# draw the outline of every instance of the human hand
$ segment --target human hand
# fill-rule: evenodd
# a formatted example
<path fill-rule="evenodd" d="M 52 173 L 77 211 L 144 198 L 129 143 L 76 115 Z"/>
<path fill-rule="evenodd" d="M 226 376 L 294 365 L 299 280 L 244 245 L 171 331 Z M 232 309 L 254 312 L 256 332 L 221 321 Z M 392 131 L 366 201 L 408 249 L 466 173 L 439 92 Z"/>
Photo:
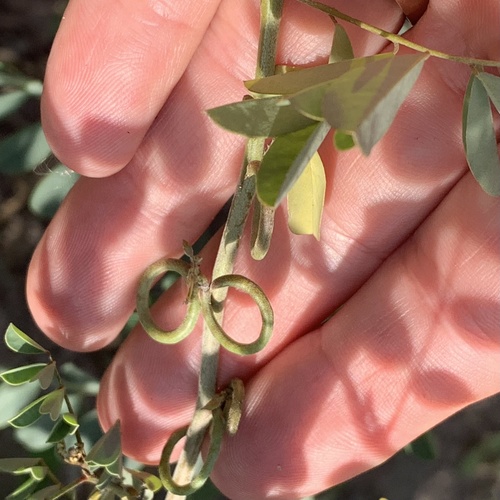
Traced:
<path fill-rule="evenodd" d="M 420 434 L 468 404 L 500 391 L 499 281 L 500 201 L 485 195 L 467 170 L 461 139 L 461 105 L 469 73 L 467 67 L 430 59 L 388 133 L 367 159 L 356 150 L 338 154 L 326 145 L 320 150 L 327 172 L 327 196 L 320 241 L 289 234 L 283 213 L 279 211 L 270 253 L 261 263 L 250 260 L 246 235 L 236 269 L 263 287 L 275 309 L 275 333 L 265 351 L 244 359 L 223 351 L 221 359 L 220 385 L 237 376 L 246 380 L 247 396 L 241 425 L 236 437 L 225 439 L 213 479 L 229 498 L 298 498 L 324 489 L 380 463 Z M 49 59 L 42 106 L 44 127 L 55 152 L 69 167 L 83 174 L 47 230 L 34 255 L 27 281 L 28 300 L 36 321 L 51 339 L 70 349 L 96 350 L 114 339 L 133 310 L 139 274 L 160 257 L 180 255 L 183 240 L 194 242 L 235 189 L 242 155 L 242 140 L 214 126 L 204 110 L 240 99 L 245 92 L 241 81 L 253 77 L 258 34 L 258 1 L 157 2 L 71 0 Z M 200 335 L 196 332 L 175 346 L 159 345 L 137 327 L 123 344 L 103 380 L 98 401 L 99 416 L 105 429 L 121 418 L 124 453 L 147 463 L 156 463 L 169 433 L 190 421 L 196 396 Z M 452 53 L 500 60 L 499 3 L 492 0 L 473 5 L 451 0 L 430 1 L 429 8 L 408 36 L 421 44 Z M 328 55 L 332 24 L 326 16 L 297 3 L 287 1 L 278 59 L 289 64 L 312 63 Z M 392 0 L 366 1 L 337 2 L 350 14 L 389 30 L 399 29 L 402 13 Z M 249 341 L 257 335 L 259 316 L 242 297 L 230 295 L 225 326 L 236 338 Z M 185 309 L 176 287 L 153 307 L 158 322 L 169 328 L 179 323 Z M 383 51 L 384 41 L 347 26 L 357 56 Z M 218 245 L 213 241 L 202 252 L 208 276 Z M 325 325 L 320 322 L 343 304 L 342 309 Z"/>

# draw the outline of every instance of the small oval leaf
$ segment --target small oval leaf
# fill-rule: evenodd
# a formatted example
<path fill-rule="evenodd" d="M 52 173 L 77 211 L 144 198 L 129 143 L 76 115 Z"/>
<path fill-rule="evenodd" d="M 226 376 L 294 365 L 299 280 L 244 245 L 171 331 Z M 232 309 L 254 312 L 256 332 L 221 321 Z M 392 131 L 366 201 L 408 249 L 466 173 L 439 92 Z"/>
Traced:
<path fill-rule="evenodd" d="M 305 235 L 313 235 L 318 241 L 320 238 L 320 227 L 325 197 L 326 183 L 326 178 L 323 163 L 317 151 L 308 163 L 306 167 L 298 179 L 289 191 L 287 200 L 288 210 L 288 225 L 290 229 L 294 234 Z"/>
<path fill-rule="evenodd" d="M 250 137 L 274 137 L 286 134 L 311 125 L 314 121 L 297 112 L 291 105 L 289 101 L 280 97 L 271 97 L 267 98 L 245 100 L 211 109 L 207 111 L 210 118 L 222 127 L 230 131 Z"/>
<path fill-rule="evenodd" d="M 54 377 L 56 367 L 55 362 L 51 362 L 44 367 L 34 378 L 38 380 L 42 389 L 47 389 L 51 384 Z"/>
<path fill-rule="evenodd" d="M 23 474 L 29 472 L 29 469 L 41 464 L 41 459 L 37 458 L 0 458 L 0 471 L 3 472 L 15 474 Z"/>
<path fill-rule="evenodd" d="M 31 403 L 24 408 L 14 417 L 8 421 L 11 426 L 18 428 L 26 427 L 32 424 L 38 420 L 42 415 L 40 412 L 40 408 L 44 401 L 47 396 L 48 395 L 44 395 Z"/>
<path fill-rule="evenodd" d="M 162 486 L 161 480 L 156 476 L 152 474 L 142 471 L 131 469 L 124 467 L 132 476 L 136 478 L 140 481 L 145 484 L 148 489 L 154 492 L 156 492 L 160 490 Z"/>
<path fill-rule="evenodd" d="M 19 109 L 29 98 L 29 94 L 23 90 L 17 90 L 1 95 L 0 96 L 0 120 L 2 120 L 11 114 Z"/>
<path fill-rule="evenodd" d="M 73 435 L 77 430 L 79 426 L 74 415 L 70 413 L 64 413 L 60 418 L 55 425 L 49 435 L 46 441 L 48 443 L 54 443 L 58 442 L 62 440 L 69 435 Z"/>
<path fill-rule="evenodd" d="M 121 454 L 120 422 L 118 419 L 113 426 L 97 441 L 87 455 L 87 461 L 90 465 L 102 467 L 110 466 L 111 464 L 115 463 L 118 458 Z"/>
<path fill-rule="evenodd" d="M 60 388 L 51 392 L 45 396 L 39 411 L 42 414 L 49 414 L 52 421 L 57 420 L 60 414 L 62 406 L 64 399 L 65 392 L 64 388 Z"/>
<path fill-rule="evenodd" d="M 265 204 L 276 207 L 286 195 L 306 167 L 308 163 L 326 136 L 331 127 L 323 122 L 318 125 L 312 126 L 296 132 L 279 137 L 272 143 L 265 155 L 257 174 L 257 192 L 260 199 Z"/>
<path fill-rule="evenodd" d="M 5 342 L 8 347 L 15 352 L 26 354 L 32 354 L 47 353 L 47 351 L 39 344 L 11 323 L 7 328 L 4 339 Z"/>
<path fill-rule="evenodd" d="M 500 77 L 485 72 L 481 72 L 476 76 L 482 83 L 490 99 L 498 112 L 500 113 Z"/>
<path fill-rule="evenodd" d="M 5 382 L 10 385 L 14 386 L 21 385 L 25 383 L 33 381 L 37 376 L 47 365 L 46 363 L 38 363 L 29 365 L 12 369 L 7 371 L 0 374 L 0 378 Z"/>
<path fill-rule="evenodd" d="M 471 172 L 485 192 L 493 196 L 500 196 L 500 162 L 490 103 L 487 92 L 482 82 L 476 75 L 471 75 L 464 99 L 462 130 L 466 156 Z"/>
<path fill-rule="evenodd" d="M 51 150 L 46 140 L 40 122 L 27 126 L 16 132 L 8 136 L 0 142 L 0 172 L 5 174 L 16 175 L 26 173 L 31 171 L 48 156 Z"/>
<path fill-rule="evenodd" d="M 352 46 L 346 31 L 343 26 L 336 22 L 331 52 L 330 54 L 329 61 L 331 63 L 353 59 L 354 57 Z"/>
<path fill-rule="evenodd" d="M 352 134 L 341 130 L 336 130 L 334 136 L 334 144 L 335 148 L 339 151 L 343 151 L 348 150 L 354 147 L 355 143 Z"/>

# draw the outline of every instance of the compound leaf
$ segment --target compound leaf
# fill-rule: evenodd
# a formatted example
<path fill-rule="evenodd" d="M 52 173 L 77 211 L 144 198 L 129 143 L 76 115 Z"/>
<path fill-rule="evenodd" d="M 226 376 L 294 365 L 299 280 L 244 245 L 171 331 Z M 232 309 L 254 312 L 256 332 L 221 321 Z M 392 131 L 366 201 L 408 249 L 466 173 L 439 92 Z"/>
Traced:
<path fill-rule="evenodd" d="M 7 328 L 4 339 L 6 344 L 11 350 L 24 354 L 32 354 L 47 353 L 47 351 L 39 344 L 11 323 Z"/>
<path fill-rule="evenodd" d="M 0 374 L 0 378 L 5 382 L 10 385 L 14 386 L 21 385 L 25 383 L 33 381 L 37 376 L 47 365 L 46 363 L 38 363 L 34 364 L 28 365 L 22 367 L 18 367 L 7 371 Z"/>
<path fill-rule="evenodd" d="M 257 193 L 261 201 L 265 204 L 276 207 L 286 195 L 301 174 L 324 139 L 330 128 L 328 124 L 323 122 L 316 125 L 310 126 L 304 129 L 276 138 L 267 151 L 257 173 Z"/>
<path fill-rule="evenodd" d="M 500 162 L 491 109 L 487 91 L 481 80 L 474 73 L 469 81 L 464 100 L 463 110 L 462 133 L 466 156 L 471 172 L 485 192 L 493 196 L 500 196 Z"/>
<path fill-rule="evenodd" d="M 315 122 L 298 112 L 291 106 L 289 101 L 280 97 L 268 97 L 259 99 L 249 99 L 208 110 L 207 112 L 211 119 L 227 130 L 250 137 L 275 137 L 295 131 L 310 125 Z"/>
<path fill-rule="evenodd" d="M 318 241 L 320 238 L 320 227 L 325 197 L 326 183 L 326 178 L 323 163 L 317 151 L 308 163 L 306 167 L 288 193 L 287 203 L 288 207 L 288 226 L 293 233 L 301 235 L 313 235 Z"/>

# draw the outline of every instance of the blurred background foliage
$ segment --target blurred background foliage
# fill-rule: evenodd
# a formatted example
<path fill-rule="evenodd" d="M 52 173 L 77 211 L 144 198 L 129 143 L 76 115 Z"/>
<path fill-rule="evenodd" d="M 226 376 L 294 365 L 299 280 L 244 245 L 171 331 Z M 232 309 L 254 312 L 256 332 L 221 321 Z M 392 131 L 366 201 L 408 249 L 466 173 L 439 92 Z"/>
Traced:
<path fill-rule="evenodd" d="M 39 104 L 45 67 L 51 44 L 66 4 L 66 0 L 1 0 L 0 5 L 0 334 L 11 321 L 49 349 L 67 380 L 85 439 L 94 443 L 101 435 L 95 411 L 95 399 L 99 379 L 115 353 L 119 340 L 100 352 L 85 354 L 66 351 L 51 343 L 36 328 L 27 309 L 24 290 L 26 272 L 30 257 L 47 224 L 61 200 L 78 177 L 52 158 L 40 126 Z M 368 500 L 386 497 L 391 500 L 500 500 L 500 397 L 495 397 L 469 408 L 453 417 L 379 467 L 314 498 L 324 500 Z M 70 480 L 76 471 L 61 465 L 52 448 L 44 444 L 47 434 L 47 423 L 43 418 L 37 425 L 23 429 L 11 429 L 6 423 L 18 410 L 36 397 L 36 383 L 14 388 L 0 382 L 0 458 L 15 457 L 43 457 L 62 479 Z M 20 354 L 14 355 L 2 344 L 0 348 L 0 372 L 27 363 Z M 197 500 L 212 500 L 225 498 L 209 483 L 204 489 L 191 496 Z M 9 492 L 20 483 L 21 479 L 1 474 L 1 493 Z"/>

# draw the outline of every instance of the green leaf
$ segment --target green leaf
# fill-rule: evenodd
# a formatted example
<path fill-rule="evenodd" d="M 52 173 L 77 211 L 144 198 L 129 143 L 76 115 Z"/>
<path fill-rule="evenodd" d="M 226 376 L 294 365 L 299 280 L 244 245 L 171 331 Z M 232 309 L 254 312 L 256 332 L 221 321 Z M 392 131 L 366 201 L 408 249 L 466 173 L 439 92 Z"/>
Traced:
<path fill-rule="evenodd" d="M 60 441 L 64 439 L 67 435 L 72 435 L 76 432 L 79 427 L 79 425 L 74 415 L 70 413 L 64 413 L 59 419 L 53 428 L 48 437 L 46 441 L 48 443 L 55 443 Z"/>
<path fill-rule="evenodd" d="M 306 127 L 316 122 L 297 112 L 291 105 L 289 101 L 280 97 L 269 97 L 267 98 L 245 100 L 211 109 L 207 111 L 210 118 L 223 128 L 248 137 L 274 137 L 283 135 Z"/>
<path fill-rule="evenodd" d="M 64 388 L 60 388 L 53 391 L 46 395 L 42 404 L 39 410 L 41 414 L 49 414 L 52 421 L 57 420 L 60 414 L 62 406 L 64 400 L 65 390 Z"/>
<path fill-rule="evenodd" d="M 344 151 L 353 148 L 355 144 L 352 134 L 341 130 L 336 130 L 334 134 L 334 145 L 336 149 L 340 151 Z"/>
<path fill-rule="evenodd" d="M 347 33 L 341 24 L 335 23 L 335 28 L 333 40 L 331 53 L 329 58 L 329 62 L 332 63 L 353 59 L 354 59 L 354 55 L 351 43 L 347 34 Z"/>
<path fill-rule="evenodd" d="M 477 77 L 483 85 L 490 99 L 498 112 L 500 113 L 500 77 L 484 72 L 480 72 Z"/>
<path fill-rule="evenodd" d="M 367 156 L 373 147 L 387 131 L 395 117 L 398 110 L 416 81 L 427 55 L 423 54 L 396 56 L 369 62 L 363 67 L 356 67 L 331 82 L 308 89 L 289 98 L 298 110 L 311 118 L 320 119 L 324 117 L 333 128 L 352 132 L 363 153 Z"/>
<path fill-rule="evenodd" d="M 500 163 L 490 103 L 487 92 L 481 80 L 473 74 L 469 81 L 464 100 L 463 110 L 462 133 L 466 156 L 471 172 L 485 192 L 493 196 L 500 196 Z"/>
<path fill-rule="evenodd" d="M 17 475 L 22 474 L 30 473 L 31 468 L 39 466 L 42 462 L 40 458 L 0 458 L 0 471 Z"/>
<path fill-rule="evenodd" d="M 45 353 L 49 352 L 14 325 L 11 323 L 7 328 L 4 339 L 6 344 L 9 348 L 15 352 L 26 354 L 34 354 Z"/>
<path fill-rule="evenodd" d="M 260 199 L 265 204 L 276 207 L 286 195 L 303 171 L 330 129 L 329 125 L 324 122 L 277 138 L 265 154 L 257 175 L 257 192 Z"/>
<path fill-rule="evenodd" d="M 326 183 L 326 178 L 323 163 L 317 151 L 308 163 L 305 169 L 288 193 L 288 226 L 293 233 L 301 235 L 313 235 L 318 241 L 320 238 L 320 227 L 325 197 Z"/>
<path fill-rule="evenodd" d="M 437 455 L 436 448 L 436 444 L 432 432 L 428 432 L 423 434 L 407 445 L 404 449 L 407 454 L 412 454 L 422 459 L 426 460 L 430 460 L 435 459 Z"/>
<path fill-rule="evenodd" d="M 388 53 L 336 62 L 335 63 L 306 68 L 282 74 L 245 82 L 245 85 L 251 92 L 259 94 L 282 95 L 292 95 L 312 87 L 330 82 L 338 78 L 349 71 L 361 70 L 375 62 L 393 58 L 393 54 Z"/>
<path fill-rule="evenodd" d="M 0 96 L 0 120 L 2 120 L 11 114 L 19 109 L 29 98 L 29 94 L 22 90 L 17 90 L 1 95 Z"/>
<path fill-rule="evenodd" d="M 20 486 L 14 491 L 4 498 L 7 500 L 25 500 L 30 498 L 30 494 L 34 491 L 38 484 L 38 481 L 32 478 L 30 478 Z"/>
<path fill-rule="evenodd" d="M 121 454 L 120 422 L 118 419 L 115 424 L 98 440 L 89 452 L 87 456 L 87 461 L 90 465 L 100 467 L 106 467 L 115 463 Z"/>
<path fill-rule="evenodd" d="M 13 175 L 26 173 L 31 171 L 48 156 L 51 150 L 46 140 L 40 123 L 36 123 L 25 127 L 15 133 L 8 136 L 0 142 L 0 173 Z"/>
<path fill-rule="evenodd" d="M 11 426 L 18 428 L 26 427 L 32 424 L 38 420 L 42 415 L 40 409 L 47 396 L 48 395 L 44 395 L 31 403 L 24 408 L 14 417 L 8 421 Z"/>
<path fill-rule="evenodd" d="M 0 430 L 7 428 L 11 424 L 7 423 L 9 419 L 27 405 L 38 397 L 40 390 L 38 384 L 26 384 L 19 386 L 12 386 L 5 384 L 0 384 Z"/>
<path fill-rule="evenodd" d="M 31 212 L 39 217 L 49 220 L 53 217 L 62 202 L 78 179 L 79 175 L 75 172 L 69 170 L 61 164 L 58 164 L 46 175 L 39 181 L 33 190 L 28 201 L 28 206 Z"/>
<path fill-rule="evenodd" d="M 148 489 L 154 492 L 156 492 L 160 490 L 162 486 L 161 480 L 156 476 L 152 474 L 142 471 L 140 471 L 128 468 L 125 468 L 131 475 L 140 481 L 145 484 Z"/>
<path fill-rule="evenodd" d="M 0 378 L 5 382 L 10 385 L 14 386 L 21 385 L 25 383 L 33 381 L 33 379 L 48 365 L 45 363 L 38 363 L 29 365 L 12 369 L 7 371 L 0 374 Z"/>
<path fill-rule="evenodd" d="M 42 389 L 47 389 L 51 384 L 54 377 L 56 366 L 54 361 L 48 364 L 33 378 L 38 380 Z"/>
<path fill-rule="evenodd" d="M 30 499 L 31 500 L 46 500 L 54 497 L 57 492 L 61 491 L 62 486 L 60 485 L 53 485 L 46 487 L 35 492 L 31 494 Z"/>

